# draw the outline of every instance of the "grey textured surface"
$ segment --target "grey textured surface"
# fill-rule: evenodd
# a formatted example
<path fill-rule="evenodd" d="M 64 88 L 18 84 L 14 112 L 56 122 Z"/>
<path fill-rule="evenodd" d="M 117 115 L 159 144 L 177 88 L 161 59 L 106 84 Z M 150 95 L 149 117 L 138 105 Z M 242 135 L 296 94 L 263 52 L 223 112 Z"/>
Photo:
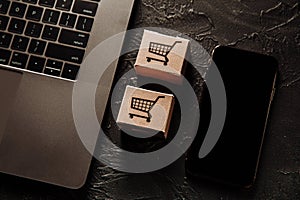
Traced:
<path fill-rule="evenodd" d="M 211 52 L 214 47 L 219 44 L 227 45 L 271 55 L 277 58 L 279 65 L 280 79 L 277 92 L 273 106 L 263 149 L 257 180 L 253 188 L 246 191 L 236 190 L 225 186 L 207 182 L 190 180 L 185 178 L 182 160 L 160 171 L 149 174 L 136 175 L 117 172 L 103 166 L 95 160 L 92 165 L 87 183 L 82 189 L 75 191 L 48 185 L 7 175 L 0 174 L 0 200 L 23 199 L 29 200 L 76 199 L 136 199 L 140 200 L 159 199 L 300 199 L 300 72 L 300 2 L 296 0 L 265 0 L 261 1 L 249 0 L 143 0 L 137 0 L 132 20 L 131 27 L 157 26 L 170 28 L 181 32 L 199 41 L 207 51 Z M 119 72 L 125 71 L 123 67 L 133 63 L 129 60 L 126 64 L 121 65 Z M 108 121 L 106 125 L 108 130 L 115 129 Z"/>

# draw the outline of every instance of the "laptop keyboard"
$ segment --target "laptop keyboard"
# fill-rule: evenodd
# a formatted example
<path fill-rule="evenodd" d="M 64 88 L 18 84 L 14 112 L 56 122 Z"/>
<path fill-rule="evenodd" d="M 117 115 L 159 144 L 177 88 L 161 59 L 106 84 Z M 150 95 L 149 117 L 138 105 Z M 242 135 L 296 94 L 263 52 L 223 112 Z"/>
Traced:
<path fill-rule="evenodd" d="M 33 72 L 71 80 L 75 80 L 76 78 L 85 53 L 85 49 L 87 45 L 94 20 L 100 0 L 28 0 L 16 1 L 0 0 L 0 64 L 7 65 L 12 67 L 31 71 Z"/>

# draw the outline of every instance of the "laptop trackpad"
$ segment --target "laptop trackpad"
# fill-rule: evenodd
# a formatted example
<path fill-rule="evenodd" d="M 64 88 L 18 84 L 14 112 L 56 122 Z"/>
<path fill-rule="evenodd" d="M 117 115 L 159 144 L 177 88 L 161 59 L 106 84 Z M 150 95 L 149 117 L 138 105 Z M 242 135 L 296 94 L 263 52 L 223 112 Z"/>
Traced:
<path fill-rule="evenodd" d="M 0 96 L 1 94 L 0 103 L 0 144 L 4 133 L 5 128 L 10 112 L 10 111 L 13 105 L 15 96 L 17 92 L 22 76 L 22 73 L 16 72 L 11 71 L 3 69 L 0 69 Z"/>

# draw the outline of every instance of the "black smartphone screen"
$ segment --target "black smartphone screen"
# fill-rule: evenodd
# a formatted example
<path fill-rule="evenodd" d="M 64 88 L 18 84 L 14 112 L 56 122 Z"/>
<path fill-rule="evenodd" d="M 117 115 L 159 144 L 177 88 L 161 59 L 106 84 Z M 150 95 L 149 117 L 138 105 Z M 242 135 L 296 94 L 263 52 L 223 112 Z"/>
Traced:
<path fill-rule="evenodd" d="M 251 186 L 255 178 L 259 158 L 271 101 L 274 93 L 274 87 L 277 71 L 277 62 L 273 57 L 223 46 L 216 48 L 213 54 L 213 59 L 221 74 L 225 87 L 227 99 L 227 109 L 226 118 L 223 130 L 219 139 L 215 146 L 212 150 L 205 158 L 199 159 L 198 154 L 209 123 L 211 104 L 210 106 L 209 91 L 204 96 L 203 102 L 201 104 L 201 117 L 200 128 L 192 146 L 188 152 L 186 163 L 186 169 L 188 173 L 193 176 L 207 178 L 240 186 L 247 187 Z"/>

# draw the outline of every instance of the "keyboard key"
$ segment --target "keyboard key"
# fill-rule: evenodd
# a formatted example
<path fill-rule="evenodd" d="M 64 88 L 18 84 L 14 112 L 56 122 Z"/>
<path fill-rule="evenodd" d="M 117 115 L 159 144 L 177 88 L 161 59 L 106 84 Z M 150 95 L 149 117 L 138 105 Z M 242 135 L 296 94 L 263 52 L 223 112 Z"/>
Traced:
<path fill-rule="evenodd" d="M 42 8 L 35 6 L 31 6 L 31 4 L 28 8 L 26 15 L 26 19 L 28 19 L 36 21 L 40 21 L 43 11 L 43 8 Z"/>
<path fill-rule="evenodd" d="M 62 77 L 68 79 L 75 80 L 77 76 L 79 70 L 79 66 L 66 63 L 64 66 L 64 68 L 62 73 Z"/>
<path fill-rule="evenodd" d="M 73 2 L 73 0 L 57 0 L 56 8 L 61 10 L 65 10 L 69 11 Z"/>
<path fill-rule="evenodd" d="M 38 57 L 34 56 L 31 56 L 29 61 L 27 69 L 33 71 L 38 72 L 42 72 L 44 68 L 45 63 L 45 59 L 43 58 Z"/>
<path fill-rule="evenodd" d="M 61 70 L 55 69 L 56 68 L 51 68 L 46 66 L 44 72 L 46 74 L 54 76 L 60 76 Z"/>
<path fill-rule="evenodd" d="M 11 55 L 11 51 L 6 50 L 2 49 L 0 49 L 0 64 L 6 65 L 10 62 L 9 61 Z"/>
<path fill-rule="evenodd" d="M 98 4 L 96 3 L 94 3 L 86 1 L 80 0 L 76 0 L 73 7 L 73 12 L 80 14 L 82 14 L 90 16 L 95 16 L 98 6 Z"/>
<path fill-rule="evenodd" d="M 10 64 L 11 66 L 24 69 L 26 66 L 28 58 L 28 55 L 16 52 L 14 52 L 12 56 Z"/>
<path fill-rule="evenodd" d="M 72 14 L 67 13 L 63 13 L 60 20 L 59 25 L 64 26 L 69 28 L 73 28 L 75 24 L 77 16 Z"/>
<path fill-rule="evenodd" d="M 34 39 L 32 39 L 29 46 L 28 51 L 30 53 L 41 55 L 43 54 L 46 46 L 46 42 Z"/>
<path fill-rule="evenodd" d="M 6 0 L 1 0 L 0 3 L 0 13 L 2 14 L 6 14 L 8 10 L 10 3 L 10 1 Z"/>
<path fill-rule="evenodd" d="M 12 49 L 22 51 L 26 51 L 29 41 L 29 38 L 24 37 L 16 35 L 15 34 L 11 47 Z"/>
<path fill-rule="evenodd" d="M 5 30 L 8 24 L 9 18 L 5 16 L 0 16 L 0 30 Z"/>
<path fill-rule="evenodd" d="M 14 2 L 13 2 L 10 9 L 9 15 L 12 16 L 18 17 L 22 18 L 24 16 L 27 5 L 22 3 Z"/>
<path fill-rule="evenodd" d="M 47 40 L 56 41 L 57 38 L 59 33 L 59 28 L 54 27 L 50 26 L 45 26 L 42 36 L 42 38 Z"/>
<path fill-rule="evenodd" d="M 48 7 L 53 7 L 54 5 L 55 0 L 39 0 L 39 5 L 40 5 Z"/>
<path fill-rule="evenodd" d="M 10 22 L 9 29 L 8 27 L 9 32 L 21 34 L 23 33 L 26 22 L 23 20 L 12 18 Z"/>
<path fill-rule="evenodd" d="M 12 38 L 12 34 L 0 32 L 0 47 L 8 48 L 11 42 Z"/>
<path fill-rule="evenodd" d="M 28 22 L 25 32 L 25 35 L 35 37 L 37 38 L 40 37 L 40 36 L 43 26 L 44 25 L 32 22 Z"/>
<path fill-rule="evenodd" d="M 58 61 L 52 60 L 49 59 L 46 64 L 46 66 L 44 72 L 46 74 L 48 74 L 54 76 L 60 76 L 63 64 L 63 63 Z"/>
<path fill-rule="evenodd" d="M 81 64 L 82 61 L 84 56 L 85 51 L 83 50 L 65 46 L 60 45 L 52 43 L 49 43 L 45 54 L 48 58 L 49 57 L 56 59 L 68 61 L 76 63 Z"/>
<path fill-rule="evenodd" d="M 60 13 L 57 11 L 55 11 L 47 9 L 44 14 L 42 22 L 43 21 L 45 23 L 53 24 L 57 24 L 59 17 Z"/>
<path fill-rule="evenodd" d="M 58 41 L 61 43 L 67 44 L 79 47 L 85 48 L 87 46 L 88 38 L 89 40 L 89 35 L 84 33 L 77 32 L 69 30 L 63 29 L 61 32 L 60 36 Z"/>
<path fill-rule="evenodd" d="M 63 65 L 63 62 L 53 60 L 49 59 L 48 59 L 46 64 L 46 68 L 47 67 L 58 69 L 61 69 Z"/>
<path fill-rule="evenodd" d="M 37 3 L 37 0 L 23 0 L 23 2 L 25 2 L 35 4 Z"/>
<path fill-rule="evenodd" d="M 93 24 L 94 19 L 90 18 L 88 18 L 80 16 L 77 23 L 76 28 L 76 29 L 88 32 L 90 32 Z"/>

